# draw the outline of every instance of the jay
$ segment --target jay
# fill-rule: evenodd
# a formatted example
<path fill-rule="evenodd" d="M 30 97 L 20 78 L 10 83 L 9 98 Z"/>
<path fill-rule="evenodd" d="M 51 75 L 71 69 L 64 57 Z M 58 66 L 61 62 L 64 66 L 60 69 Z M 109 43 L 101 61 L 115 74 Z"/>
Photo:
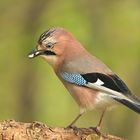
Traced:
<path fill-rule="evenodd" d="M 39 56 L 43 57 L 52 67 L 55 73 L 78 104 L 80 108 L 80 113 L 68 127 L 72 127 L 76 121 L 80 118 L 80 116 L 88 110 L 97 109 L 101 109 L 102 113 L 100 120 L 96 128 L 99 131 L 102 120 L 105 111 L 109 108 L 113 106 L 118 104 L 122 104 L 126 106 L 139 114 L 140 114 L 140 100 L 134 95 L 131 92 L 123 81 L 114 73 L 103 63 L 97 58 L 89 53 L 69 32 L 62 28 L 52 28 L 40 35 L 39 39 L 37 43 L 37 47 L 33 51 L 29 53 L 28 57 L 33 58 Z"/>

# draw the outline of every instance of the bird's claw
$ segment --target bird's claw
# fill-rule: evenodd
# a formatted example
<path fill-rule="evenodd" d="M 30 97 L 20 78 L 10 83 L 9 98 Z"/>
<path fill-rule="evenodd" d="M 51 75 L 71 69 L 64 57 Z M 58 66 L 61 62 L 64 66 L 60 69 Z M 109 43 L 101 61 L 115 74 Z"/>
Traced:
<path fill-rule="evenodd" d="M 90 129 L 94 130 L 97 135 L 100 136 L 103 134 L 100 132 L 100 127 L 96 126 L 97 127 L 90 127 Z"/>
<path fill-rule="evenodd" d="M 77 127 L 73 125 L 69 125 L 65 128 L 68 129 L 77 129 Z"/>

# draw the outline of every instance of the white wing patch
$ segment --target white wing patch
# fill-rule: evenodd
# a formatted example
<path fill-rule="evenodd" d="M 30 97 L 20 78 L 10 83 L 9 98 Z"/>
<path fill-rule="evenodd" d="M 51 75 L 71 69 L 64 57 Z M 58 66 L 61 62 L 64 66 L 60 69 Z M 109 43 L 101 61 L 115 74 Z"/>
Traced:
<path fill-rule="evenodd" d="M 97 81 L 93 84 L 101 86 L 102 85 L 105 83 L 99 79 L 97 79 Z"/>

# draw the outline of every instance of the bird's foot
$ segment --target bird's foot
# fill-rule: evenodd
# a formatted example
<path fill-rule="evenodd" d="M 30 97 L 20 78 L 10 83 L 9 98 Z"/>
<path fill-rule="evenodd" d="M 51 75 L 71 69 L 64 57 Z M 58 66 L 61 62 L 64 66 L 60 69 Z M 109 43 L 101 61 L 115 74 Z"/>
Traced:
<path fill-rule="evenodd" d="M 94 130 L 97 135 L 100 136 L 103 134 L 100 132 L 100 127 L 96 126 L 97 127 L 90 127 L 90 129 Z"/>
<path fill-rule="evenodd" d="M 65 128 L 68 129 L 79 129 L 74 125 L 69 125 Z"/>

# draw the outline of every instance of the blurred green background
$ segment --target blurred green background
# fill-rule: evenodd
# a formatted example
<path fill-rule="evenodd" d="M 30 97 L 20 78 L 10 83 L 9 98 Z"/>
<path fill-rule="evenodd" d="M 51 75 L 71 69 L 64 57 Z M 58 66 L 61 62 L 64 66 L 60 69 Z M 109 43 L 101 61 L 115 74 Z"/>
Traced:
<path fill-rule="evenodd" d="M 80 1 L 72 0 L 68 1 L 62 0 L 26 0 L 22 1 L 18 0 L 1 0 L 0 3 L 0 78 L 0 120 L 11 119 L 15 119 L 19 121 L 31 122 L 36 120 L 43 122 L 51 126 L 67 126 L 75 117 L 79 112 L 79 108 L 75 102 L 52 71 L 51 67 L 46 62 L 39 58 L 31 60 L 27 59 L 27 55 L 35 46 L 38 38 L 41 33 L 51 27 L 55 27 L 59 26 L 65 28 L 69 31 L 85 46 L 87 50 L 94 54 L 103 61 L 126 82 L 128 86 L 136 95 L 140 97 L 140 76 L 139 72 L 140 68 L 140 0 L 78 0 Z M 120 106 L 106 113 L 102 127 L 102 132 L 109 133 L 132 140 L 138 140 L 140 136 L 140 116 L 123 106 Z M 81 118 L 76 125 L 80 127 L 84 127 L 95 126 L 99 119 L 100 113 L 97 111 L 91 111 L 81 117 Z"/>

